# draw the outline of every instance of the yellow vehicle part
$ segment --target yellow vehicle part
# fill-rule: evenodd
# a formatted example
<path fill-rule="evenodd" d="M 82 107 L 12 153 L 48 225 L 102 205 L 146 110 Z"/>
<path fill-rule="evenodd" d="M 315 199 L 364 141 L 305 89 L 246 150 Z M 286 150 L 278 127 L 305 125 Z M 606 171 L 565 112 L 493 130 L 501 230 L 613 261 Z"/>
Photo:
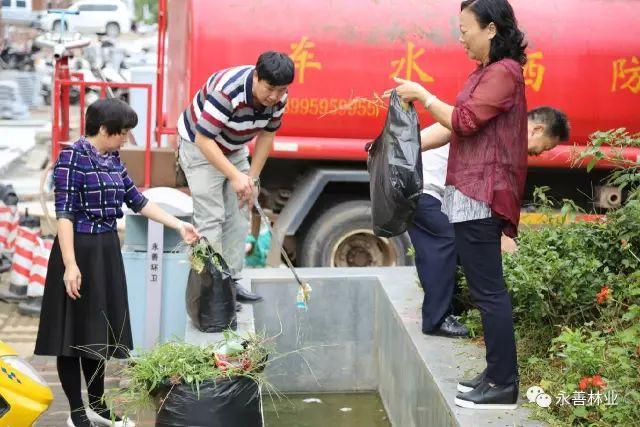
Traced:
<path fill-rule="evenodd" d="M 27 362 L 20 358 L 13 348 L 0 341 L 0 427 L 29 427 L 48 409 L 53 399 L 53 394 L 51 390 L 37 373 Z"/>

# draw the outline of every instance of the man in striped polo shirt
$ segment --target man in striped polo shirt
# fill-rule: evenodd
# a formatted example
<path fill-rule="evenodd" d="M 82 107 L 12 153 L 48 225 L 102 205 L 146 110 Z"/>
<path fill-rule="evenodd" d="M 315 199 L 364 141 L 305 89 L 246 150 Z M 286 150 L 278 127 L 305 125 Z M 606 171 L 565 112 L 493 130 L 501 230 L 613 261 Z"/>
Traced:
<path fill-rule="evenodd" d="M 186 176 L 193 200 L 195 224 L 201 233 L 226 260 L 236 279 L 243 266 L 245 242 L 248 231 L 249 208 L 257 191 L 257 181 L 272 147 L 275 133 L 280 127 L 286 103 L 288 85 L 294 80 L 294 63 L 285 53 L 270 51 L 260 55 L 256 65 L 239 66 L 221 70 L 211 75 L 178 120 L 178 130 L 180 138 L 179 162 Z M 236 284 L 238 302 L 248 303 L 260 301 L 261 297 L 251 293 Z M 255 137 L 256 141 L 251 163 L 249 165 L 247 144 Z"/>

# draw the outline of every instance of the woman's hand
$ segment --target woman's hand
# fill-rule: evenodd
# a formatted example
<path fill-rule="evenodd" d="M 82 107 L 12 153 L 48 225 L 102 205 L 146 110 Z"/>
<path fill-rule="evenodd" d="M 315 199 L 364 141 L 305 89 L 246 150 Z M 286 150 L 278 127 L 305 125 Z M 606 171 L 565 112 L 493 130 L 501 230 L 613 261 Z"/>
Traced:
<path fill-rule="evenodd" d="M 73 264 L 65 268 L 63 279 L 68 296 L 72 299 L 75 300 L 81 297 L 79 290 L 81 286 L 81 274 L 77 264 Z"/>
<path fill-rule="evenodd" d="M 182 238 L 187 244 L 191 244 L 197 241 L 201 236 L 197 229 L 191 224 L 183 221 L 179 229 L 180 234 Z"/>
<path fill-rule="evenodd" d="M 418 83 L 412 81 L 401 79 L 397 77 L 393 79 L 400 85 L 395 88 L 398 95 L 403 101 L 408 103 L 411 102 L 418 101 L 424 104 L 431 95 L 423 86 Z M 389 97 L 393 89 L 389 89 L 383 95 L 383 97 Z"/>

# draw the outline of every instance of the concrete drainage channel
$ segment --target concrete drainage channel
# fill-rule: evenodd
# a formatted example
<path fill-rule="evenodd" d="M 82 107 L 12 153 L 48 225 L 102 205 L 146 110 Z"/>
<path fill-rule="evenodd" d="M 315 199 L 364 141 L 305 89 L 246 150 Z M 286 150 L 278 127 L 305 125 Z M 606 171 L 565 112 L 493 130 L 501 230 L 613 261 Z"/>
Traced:
<path fill-rule="evenodd" d="M 239 328 L 261 332 L 276 337 L 277 355 L 267 369 L 268 381 L 284 394 L 300 393 L 308 394 L 358 392 L 377 392 L 380 396 L 392 425 L 401 427 L 420 426 L 541 426 L 540 422 L 528 420 L 528 409 L 522 408 L 512 411 L 476 411 L 455 407 L 456 382 L 462 376 L 477 373 L 484 365 L 484 350 L 467 341 L 428 336 L 421 334 L 420 315 L 422 292 L 418 287 L 414 267 L 372 269 L 301 269 L 298 273 L 314 287 L 309 311 L 297 311 L 295 301 L 297 288 L 287 270 L 277 269 L 248 270 L 244 284 L 265 297 L 265 302 L 254 306 L 254 310 L 244 309 L 239 319 Z M 185 340 L 200 343 L 215 341 L 215 334 L 201 334 L 188 323 Z M 528 385 L 521 384 L 524 391 Z"/>
<path fill-rule="evenodd" d="M 456 383 L 462 377 L 474 375 L 484 367 L 484 350 L 466 341 L 422 335 L 420 307 L 423 296 L 414 267 L 388 267 L 383 268 L 334 268 L 300 269 L 298 274 L 314 288 L 308 311 L 299 311 L 296 306 L 297 285 L 287 269 L 246 269 L 243 285 L 264 296 L 265 302 L 244 309 L 238 316 L 238 331 L 256 331 L 275 338 L 276 351 L 267 369 L 267 379 L 280 393 L 289 394 L 375 392 L 379 395 L 393 426 L 532 426 L 541 424 L 527 419 L 528 412 L 524 407 L 514 411 L 476 411 L 455 407 Z M 181 339 L 193 344 L 213 343 L 221 340 L 221 334 L 208 334 L 197 331 L 187 318 L 184 302 L 189 265 L 185 253 L 163 253 L 155 268 L 163 274 L 140 275 L 154 255 L 136 251 L 152 246 L 147 239 L 147 222 L 133 221 L 138 217 L 128 216 L 127 235 L 123 257 L 128 279 L 129 305 L 136 308 L 131 314 L 134 347 L 140 350 L 152 346 L 154 342 Z M 164 248 L 176 246 L 176 239 L 164 236 Z M 146 281 L 147 276 L 156 278 L 162 286 Z M 154 229 L 156 240 L 164 231 Z M 523 390 L 533 384 L 521 384 Z"/>

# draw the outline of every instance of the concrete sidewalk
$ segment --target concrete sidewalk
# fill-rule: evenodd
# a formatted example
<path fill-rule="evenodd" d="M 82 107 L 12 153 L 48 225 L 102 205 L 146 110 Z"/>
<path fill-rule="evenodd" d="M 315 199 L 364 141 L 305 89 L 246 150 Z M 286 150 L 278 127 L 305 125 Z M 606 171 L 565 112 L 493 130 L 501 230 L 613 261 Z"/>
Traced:
<path fill-rule="evenodd" d="M 17 311 L 17 304 L 11 304 L 0 301 L 0 339 L 14 348 L 23 358 L 28 359 L 53 390 L 54 400 L 49 409 L 36 424 L 37 427 L 65 427 L 69 411 L 68 402 L 60 384 L 57 372 L 55 357 L 41 356 L 34 356 L 33 352 L 38 331 L 39 319 L 35 317 L 23 316 Z M 116 361 L 108 363 L 105 384 L 105 388 L 116 388 L 120 382 L 118 375 L 121 365 Z M 9 273 L 2 273 L 0 277 L 0 289 L 8 289 Z M 137 426 L 152 426 L 155 422 L 139 420 Z M 84 403 L 88 402 L 83 383 L 83 393 Z M 153 420 L 153 414 L 143 417 L 147 420 Z"/>
<path fill-rule="evenodd" d="M 33 356 L 31 360 L 31 365 L 40 373 L 51 388 L 54 394 L 54 400 L 49 409 L 35 425 L 38 427 L 66 427 L 66 423 L 69 413 L 68 402 L 60 384 L 56 367 L 55 357 L 41 356 Z M 108 364 L 105 382 L 105 388 L 110 388 L 117 387 L 120 381 L 116 375 L 119 367 L 115 364 Z M 87 397 L 83 382 L 83 398 L 86 405 Z M 153 425 L 153 424 L 137 423 L 138 426 Z"/>
<path fill-rule="evenodd" d="M 22 357 L 30 357 L 33 353 L 39 322 L 38 318 L 23 316 L 18 313 L 17 304 L 11 304 L 0 301 L 0 339 L 7 344 L 11 345 Z M 9 273 L 3 273 L 0 277 L 0 289 L 4 290 L 8 290 L 8 285 Z"/>

